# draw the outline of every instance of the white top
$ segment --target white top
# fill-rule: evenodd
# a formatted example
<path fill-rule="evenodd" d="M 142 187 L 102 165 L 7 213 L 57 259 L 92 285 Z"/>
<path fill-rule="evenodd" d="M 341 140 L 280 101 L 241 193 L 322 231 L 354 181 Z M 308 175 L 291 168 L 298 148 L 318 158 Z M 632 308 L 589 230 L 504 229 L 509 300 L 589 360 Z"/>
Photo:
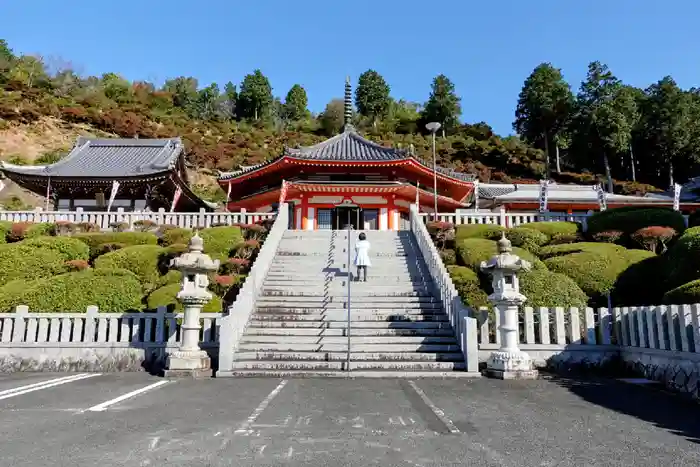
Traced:
<path fill-rule="evenodd" d="M 355 266 L 371 266 L 371 262 L 368 254 L 371 247 L 370 242 L 366 240 L 359 240 L 355 245 L 355 258 L 354 262 Z"/>

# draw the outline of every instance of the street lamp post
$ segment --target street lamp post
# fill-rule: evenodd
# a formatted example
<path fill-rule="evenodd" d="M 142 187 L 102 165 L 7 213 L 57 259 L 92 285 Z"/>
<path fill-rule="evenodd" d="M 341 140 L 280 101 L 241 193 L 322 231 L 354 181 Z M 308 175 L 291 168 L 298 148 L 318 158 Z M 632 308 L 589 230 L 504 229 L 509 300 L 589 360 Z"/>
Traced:
<path fill-rule="evenodd" d="M 437 176 L 436 153 L 436 132 L 440 129 L 442 125 L 438 122 L 431 122 L 426 125 L 426 129 L 431 133 L 432 137 L 432 145 L 433 167 L 434 189 L 434 220 L 437 221 L 437 216 L 438 212 L 437 201 L 438 194 L 437 193 Z"/>

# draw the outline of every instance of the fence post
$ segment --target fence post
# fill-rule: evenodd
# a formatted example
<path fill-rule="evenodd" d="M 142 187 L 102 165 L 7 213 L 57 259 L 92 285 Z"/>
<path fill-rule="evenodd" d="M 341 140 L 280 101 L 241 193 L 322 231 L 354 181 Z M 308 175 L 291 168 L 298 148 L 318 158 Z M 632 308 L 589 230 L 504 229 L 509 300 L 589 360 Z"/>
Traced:
<path fill-rule="evenodd" d="M 203 228 L 211 227 L 208 225 L 206 225 L 207 218 L 206 217 L 206 211 L 204 208 L 200 208 L 199 211 L 198 227 Z"/>
<path fill-rule="evenodd" d="M 158 306 L 156 313 L 156 324 L 155 339 L 155 343 L 162 344 L 166 342 L 165 335 L 165 316 L 167 311 L 167 307 L 163 306 Z"/>
<path fill-rule="evenodd" d="M 241 217 L 239 221 L 242 224 L 248 224 L 247 216 L 247 212 L 246 208 L 241 208 L 240 213 Z"/>
<path fill-rule="evenodd" d="M 95 342 L 96 323 L 98 318 L 99 310 L 97 306 L 93 305 L 87 307 L 84 331 L 84 342 Z"/>
<path fill-rule="evenodd" d="M 503 227 L 508 227 L 506 208 L 502 205 L 499 210 L 499 225 Z"/>
<path fill-rule="evenodd" d="M 11 342 L 24 342 L 25 340 L 26 321 L 28 313 L 29 313 L 28 306 L 24 305 L 20 305 L 15 308 L 15 313 L 13 331 Z"/>

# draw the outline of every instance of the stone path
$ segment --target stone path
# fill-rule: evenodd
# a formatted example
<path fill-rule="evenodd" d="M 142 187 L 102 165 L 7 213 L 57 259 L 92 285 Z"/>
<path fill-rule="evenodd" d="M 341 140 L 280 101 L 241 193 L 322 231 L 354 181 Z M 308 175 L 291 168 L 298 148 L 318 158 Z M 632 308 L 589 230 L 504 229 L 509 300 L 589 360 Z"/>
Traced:
<path fill-rule="evenodd" d="M 578 382 L 570 380 L 543 380 L 523 382 L 483 380 L 438 380 L 236 379 L 167 381 L 143 374 L 72 375 L 44 374 L 0 375 L 0 466 L 171 466 L 280 465 L 303 466 L 551 466 L 679 466 L 700 465 L 700 407 L 647 388 L 615 382 Z"/>

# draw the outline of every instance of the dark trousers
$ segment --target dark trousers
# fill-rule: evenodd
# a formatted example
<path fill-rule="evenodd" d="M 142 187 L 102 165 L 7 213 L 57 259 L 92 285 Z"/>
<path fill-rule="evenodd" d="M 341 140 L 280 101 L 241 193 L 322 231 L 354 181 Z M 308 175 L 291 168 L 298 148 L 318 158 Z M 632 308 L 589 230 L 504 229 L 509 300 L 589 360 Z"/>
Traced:
<path fill-rule="evenodd" d="M 362 272 L 364 272 L 364 281 L 367 281 L 367 266 L 357 266 L 357 275 L 355 279 L 356 281 L 360 281 L 362 276 Z"/>

